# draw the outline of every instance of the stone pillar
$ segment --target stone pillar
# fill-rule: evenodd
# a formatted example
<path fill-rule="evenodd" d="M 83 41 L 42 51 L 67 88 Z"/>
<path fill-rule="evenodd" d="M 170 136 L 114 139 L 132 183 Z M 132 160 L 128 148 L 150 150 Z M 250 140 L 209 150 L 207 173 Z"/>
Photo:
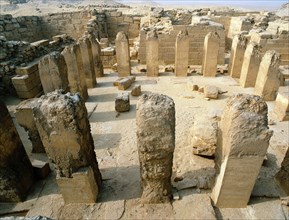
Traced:
<path fill-rule="evenodd" d="M 33 108 L 38 105 L 37 104 L 37 98 L 33 98 L 35 99 L 29 99 L 21 102 L 17 107 L 15 112 L 15 116 L 17 121 L 19 125 L 23 127 L 28 133 L 29 138 L 32 144 L 32 152 L 35 153 L 45 153 L 45 150 L 40 137 L 34 121 Z"/>
<path fill-rule="evenodd" d="M 240 76 L 243 60 L 246 47 L 247 43 L 247 38 L 242 34 L 238 34 L 234 36 L 231 49 L 231 53 L 229 66 L 228 71 L 231 77 L 234 78 L 240 78 Z"/>
<path fill-rule="evenodd" d="M 103 63 L 102 65 L 101 56 L 101 48 L 95 36 L 91 34 L 89 34 L 88 37 L 91 43 L 93 58 L 95 73 L 96 77 L 100 77 L 104 76 Z"/>
<path fill-rule="evenodd" d="M 145 95 L 141 96 L 137 104 L 136 122 L 137 126 L 137 134 L 138 148 L 140 163 L 140 170 L 143 190 L 142 197 L 142 201 L 145 203 L 158 203 L 169 202 L 171 195 L 171 179 L 173 160 L 173 154 L 175 146 L 175 107 L 174 102 L 171 98 L 164 95 L 154 94 Z"/>
<path fill-rule="evenodd" d="M 268 147 L 270 139 L 273 133 L 272 131 L 268 129 L 267 116 L 268 109 L 266 104 L 261 97 L 252 95 L 243 94 L 239 94 L 230 98 L 227 103 L 220 122 L 220 129 L 218 133 L 218 137 L 216 153 L 216 163 L 219 173 L 212 191 L 211 197 L 215 205 L 220 208 L 243 208 L 247 206 L 253 187 L 257 178 Z"/>
<path fill-rule="evenodd" d="M 159 72 L 159 41 L 158 36 L 155 30 L 154 30 L 147 33 L 146 42 L 146 58 L 147 72 L 147 76 L 152 77 L 158 76 Z"/>
<path fill-rule="evenodd" d="M 240 85 L 245 88 L 248 87 L 254 87 L 255 85 L 256 80 L 259 68 L 260 62 L 260 46 L 254 42 L 250 42 L 247 47 L 245 51 L 243 62 L 241 70 L 240 79 Z"/>
<path fill-rule="evenodd" d="M 288 148 L 285 156 L 281 164 L 281 168 L 279 172 L 276 174 L 276 178 L 277 182 L 281 187 L 285 193 L 289 196 L 289 148 Z"/>
<path fill-rule="evenodd" d="M 177 36 L 175 46 L 175 70 L 176 76 L 187 76 L 188 66 L 189 62 L 189 38 L 187 30 L 183 31 L 180 31 Z"/>
<path fill-rule="evenodd" d="M 126 34 L 122 31 L 120 32 L 118 32 L 118 33 L 115 40 L 116 50 L 117 68 L 118 73 L 120 77 L 123 77 L 128 76 L 131 74 L 130 55 L 128 38 Z"/>
<path fill-rule="evenodd" d="M 289 92 L 281 92 L 283 93 L 278 93 L 275 103 L 274 113 L 276 116 L 278 120 L 283 121 L 289 121 Z"/>
<path fill-rule="evenodd" d="M 29 190 L 34 182 L 33 168 L 24 148 L 7 108 L 4 103 L 0 99 L 0 202 L 19 202 L 24 200 Z"/>
<path fill-rule="evenodd" d="M 71 46 L 66 46 L 62 52 L 62 54 L 65 60 L 67 67 L 68 75 L 69 91 L 73 93 L 79 92 L 81 96 L 84 100 L 86 100 L 88 96 L 85 78 L 84 72 L 82 66 L 83 66 L 82 61 L 80 49 L 79 45 L 69 45 Z"/>
<path fill-rule="evenodd" d="M 203 76 L 208 77 L 214 77 L 216 76 L 217 68 L 218 54 L 219 52 L 220 38 L 217 32 L 209 32 L 206 36 L 204 42 L 204 51 L 202 67 L 202 72 Z"/>
<path fill-rule="evenodd" d="M 255 87 L 255 94 L 260 96 L 266 101 L 274 101 L 276 98 L 281 80 L 281 74 L 279 70 L 280 58 L 280 56 L 276 51 L 270 50 L 266 52 L 261 61 L 257 77 Z"/>
<path fill-rule="evenodd" d="M 91 134 L 89 122 L 87 118 L 87 111 L 83 101 L 78 94 L 73 95 L 70 93 L 64 94 L 62 91 L 58 90 L 41 97 L 38 102 L 39 104 L 34 110 L 35 122 L 49 159 L 56 165 L 57 177 L 57 182 L 66 203 L 90 203 L 95 202 L 101 185 L 101 176 L 96 158 L 93 141 Z"/>
<path fill-rule="evenodd" d="M 58 52 L 52 52 L 41 59 L 38 64 L 40 80 L 43 88 L 44 94 L 46 94 L 53 91 L 57 89 L 62 89 L 66 91 L 68 90 L 68 83 L 67 68 L 63 55 Z"/>
<path fill-rule="evenodd" d="M 96 76 L 95 72 L 93 59 L 92 48 L 90 41 L 87 37 L 83 37 L 78 40 L 78 44 L 80 48 L 82 61 L 83 69 L 85 76 L 86 84 L 87 88 L 94 88 L 96 85 Z"/>

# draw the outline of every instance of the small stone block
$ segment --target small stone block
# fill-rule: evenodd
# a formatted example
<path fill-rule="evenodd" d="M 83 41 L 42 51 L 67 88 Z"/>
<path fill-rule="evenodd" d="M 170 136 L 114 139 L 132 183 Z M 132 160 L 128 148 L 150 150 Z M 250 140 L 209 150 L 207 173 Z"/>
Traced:
<path fill-rule="evenodd" d="M 19 75 L 29 75 L 37 71 L 38 71 L 38 60 L 37 62 L 33 62 L 24 67 L 17 67 L 16 70 L 16 74 Z"/>
<path fill-rule="evenodd" d="M 219 91 L 217 87 L 215 86 L 205 86 L 204 89 L 204 94 L 205 98 L 216 99 L 218 98 L 218 95 Z"/>
<path fill-rule="evenodd" d="M 119 94 L 118 94 L 115 100 L 115 110 L 118 112 L 125 112 L 130 110 L 130 101 L 128 93 L 121 93 Z"/>
<path fill-rule="evenodd" d="M 113 82 L 113 84 L 114 86 L 118 86 L 120 81 L 124 79 L 125 78 L 118 78 L 117 80 Z"/>
<path fill-rule="evenodd" d="M 141 94 L 141 86 L 140 85 L 135 85 L 132 89 L 131 91 L 131 95 L 134 96 L 140 96 Z"/>
<path fill-rule="evenodd" d="M 45 179 L 49 174 L 51 170 L 50 171 L 49 163 L 38 160 L 33 160 L 31 161 L 34 171 L 35 174 L 38 179 Z"/>

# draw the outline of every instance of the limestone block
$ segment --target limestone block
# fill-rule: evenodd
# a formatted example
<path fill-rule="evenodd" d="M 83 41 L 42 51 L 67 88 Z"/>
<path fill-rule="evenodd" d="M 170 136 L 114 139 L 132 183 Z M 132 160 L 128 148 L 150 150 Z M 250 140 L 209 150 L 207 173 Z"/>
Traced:
<path fill-rule="evenodd" d="M 254 42 L 250 42 L 247 47 L 245 51 L 243 62 L 241 70 L 240 79 L 240 85 L 245 88 L 248 87 L 254 87 L 256 82 L 257 77 L 260 63 L 260 57 L 261 49 L 259 45 Z"/>
<path fill-rule="evenodd" d="M 278 119 L 278 120 L 283 121 L 289 121 L 289 92 L 284 92 L 282 93 L 278 93 L 275 103 L 274 113 Z"/>
<path fill-rule="evenodd" d="M 151 31 L 147 33 L 146 42 L 146 58 L 147 72 L 147 76 L 153 77 L 158 76 L 159 70 L 159 40 L 156 31 Z"/>
<path fill-rule="evenodd" d="M 115 86 L 118 86 L 121 80 L 125 79 L 121 77 L 122 78 L 119 78 L 113 82 L 114 87 Z"/>
<path fill-rule="evenodd" d="M 118 94 L 115 100 L 115 110 L 118 112 L 125 112 L 130 110 L 130 101 L 128 93 L 121 93 L 119 94 Z"/>
<path fill-rule="evenodd" d="M 268 148 L 270 139 L 273 133 L 272 131 L 268 129 L 268 121 L 267 116 L 268 110 L 266 102 L 261 97 L 252 95 L 242 94 L 238 94 L 231 97 L 228 101 L 222 116 L 220 123 L 220 130 L 218 133 L 218 137 L 216 153 L 216 165 L 218 172 L 215 185 L 212 191 L 211 197 L 215 205 L 220 208 L 242 208 L 246 207 L 265 156 Z"/>
<path fill-rule="evenodd" d="M 16 70 L 15 69 L 17 75 L 29 75 L 37 71 L 38 71 L 38 62 L 31 62 L 33 63 L 29 63 L 27 66 L 23 67 L 17 67 Z"/>
<path fill-rule="evenodd" d="M 93 141 L 90 129 L 90 126 L 87 115 L 87 111 L 83 100 L 78 93 L 74 95 L 69 93 L 65 94 L 62 90 L 57 90 L 41 97 L 38 102 L 38 106 L 33 109 L 36 125 L 47 154 L 51 162 L 55 164 L 58 177 L 73 178 L 73 173 L 77 172 L 80 168 L 91 166 L 98 189 L 101 185 L 101 176 L 95 154 Z M 73 190 L 71 194 L 76 193 Z"/>
<path fill-rule="evenodd" d="M 203 76 L 208 77 L 214 77 L 216 74 L 217 70 L 218 56 L 220 44 L 220 37 L 217 32 L 209 32 L 206 36 L 204 42 L 204 50 L 202 68 L 202 72 Z"/>
<path fill-rule="evenodd" d="M 272 50 L 270 50 L 266 52 L 261 61 L 257 77 L 255 87 L 255 94 L 260 96 L 266 101 L 274 101 L 276 98 L 281 80 L 281 73 L 279 69 L 280 59 L 280 55 L 276 52 Z"/>
<path fill-rule="evenodd" d="M 136 121 L 137 129 L 137 141 L 140 164 L 140 170 L 143 190 L 141 199 L 143 203 L 160 203 L 169 202 L 171 197 L 171 181 L 173 158 L 173 154 L 175 146 L 175 105 L 173 100 L 168 96 L 157 94 L 145 94 L 140 97 L 137 103 Z"/>
<path fill-rule="evenodd" d="M 131 95 L 134 96 L 140 96 L 141 94 L 141 85 L 136 85 L 132 88 L 131 93 Z"/>
<path fill-rule="evenodd" d="M 91 34 L 89 34 L 88 37 L 91 43 L 93 58 L 95 73 L 96 77 L 102 77 L 104 75 L 103 66 L 101 59 L 101 47 L 97 40 L 95 36 Z"/>
<path fill-rule="evenodd" d="M 120 32 L 118 32 L 118 33 L 115 40 L 116 48 L 117 69 L 120 77 L 129 76 L 131 73 L 130 57 L 129 46 L 128 38 L 126 34 L 122 31 Z"/>
<path fill-rule="evenodd" d="M 48 46 L 49 44 L 49 40 L 45 39 L 31 43 L 31 46 L 39 47 L 42 46 Z"/>
<path fill-rule="evenodd" d="M 286 194 L 289 195 L 289 149 L 287 149 L 287 151 L 283 160 L 281 164 L 281 168 L 279 172 L 276 175 L 276 179 L 279 184 Z"/>
<path fill-rule="evenodd" d="M 96 73 L 94 67 L 95 66 L 94 64 L 93 57 L 92 48 L 90 40 L 86 37 L 83 37 L 79 39 L 78 42 L 80 48 L 82 61 L 83 69 L 85 76 L 86 84 L 87 88 L 94 88 L 96 84 Z"/>
<path fill-rule="evenodd" d="M 58 52 L 52 52 L 41 59 L 38 64 L 40 80 L 43 88 L 44 93 L 46 94 L 53 91 L 57 89 L 62 89 L 66 91 L 68 90 L 68 83 L 67 68 L 63 55 L 62 55 Z"/>
<path fill-rule="evenodd" d="M 193 125 L 191 129 L 190 130 L 190 141 L 191 145 L 193 148 L 193 153 L 197 155 L 208 156 L 214 156 L 217 142 L 217 136 L 218 128 L 217 119 L 204 115 L 197 115 L 194 119 Z"/>
<path fill-rule="evenodd" d="M 185 31 L 180 31 L 178 35 L 177 36 L 175 46 L 175 70 L 176 76 L 187 76 L 188 67 L 189 59 L 189 38 L 187 30 Z"/>
<path fill-rule="evenodd" d="M 84 100 L 86 100 L 88 96 L 85 78 L 84 72 L 82 68 L 83 64 L 79 45 L 70 45 L 65 47 L 63 51 L 61 53 L 64 57 L 67 68 L 68 79 L 69 87 L 69 91 L 73 93 L 79 92 L 81 96 Z"/>
<path fill-rule="evenodd" d="M 90 167 L 84 167 L 77 170 L 78 171 L 72 173 L 72 177 L 71 178 L 61 177 L 57 176 L 56 180 L 61 193 L 63 197 L 66 204 L 71 203 L 95 203 L 99 190 L 94 177 L 93 169 Z"/>
<path fill-rule="evenodd" d="M 0 163 L 0 202 L 19 202 L 24 200 L 26 196 L 34 182 L 33 168 L 24 148 L 7 108 L 4 103 L 0 101 Z"/>
<path fill-rule="evenodd" d="M 216 86 L 206 85 L 204 88 L 204 97 L 214 99 L 218 99 L 218 96 L 219 90 Z"/>
<path fill-rule="evenodd" d="M 118 85 L 118 89 L 121 90 L 125 90 L 131 86 L 131 85 L 135 80 L 135 76 L 129 76 L 131 77 L 127 77 L 118 81 L 117 83 Z"/>
<path fill-rule="evenodd" d="M 49 174 L 51 170 L 50 171 L 49 163 L 42 161 L 34 159 L 31 161 L 35 175 L 38 179 L 45 179 Z"/>
<path fill-rule="evenodd" d="M 32 152 L 35 153 L 45 153 L 45 150 L 40 137 L 34 121 L 33 108 L 37 105 L 37 101 L 38 99 L 34 98 L 36 99 L 31 99 L 23 101 L 16 107 L 15 115 L 16 119 L 20 126 L 22 126 L 28 133 L 29 138 L 32 144 Z"/>
<path fill-rule="evenodd" d="M 238 34 L 234 36 L 231 49 L 231 54 L 230 58 L 229 69 L 228 71 L 231 77 L 235 78 L 239 78 L 240 76 L 243 60 L 246 47 L 247 43 L 247 38 L 242 34 Z"/>

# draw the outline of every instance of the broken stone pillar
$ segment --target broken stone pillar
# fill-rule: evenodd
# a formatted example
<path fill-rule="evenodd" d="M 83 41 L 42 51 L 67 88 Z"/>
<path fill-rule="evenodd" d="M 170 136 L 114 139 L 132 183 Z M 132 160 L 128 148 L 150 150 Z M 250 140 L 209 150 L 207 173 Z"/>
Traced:
<path fill-rule="evenodd" d="M 84 72 L 82 66 L 83 66 L 81 54 L 79 45 L 70 45 L 65 47 L 61 54 L 62 54 L 65 60 L 67 66 L 68 76 L 69 87 L 69 91 L 73 93 L 79 92 L 81 96 L 84 100 L 86 100 L 88 96 L 85 77 Z"/>
<path fill-rule="evenodd" d="M 281 92 L 283 93 L 278 93 L 275 103 L 274 113 L 278 119 L 278 120 L 283 121 L 289 121 L 289 92 Z"/>
<path fill-rule="evenodd" d="M 277 52 L 273 50 L 270 50 L 266 52 L 261 61 L 257 77 L 255 87 L 255 94 L 260 96 L 266 101 L 274 101 L 276 98 L 280 84 L 281 80 L 281 74 L 279 68 L 280 60 L 280 56 Z"/>
<path fill-rule="evenodd" d="M 187 76 L 189 56 L 189 38 L 187 30 L 183 31 L 180 31 L 177 36 L 175 46 L 175 70 L 176 76 Z"/>
<path fill-rule="evenodd" d="M 53 52 L 45 56 L 39 61 L 38 66 L 40 79 L 44 93 L 45 94 L 46 94 L 53 91 L 57 89 L 62 89 L 66 91 L 68 90 L 68 83 L 67 68 L 63 55 L 62 55 L 58 52 Z"/>
<path fill-rule="evenodd" d="M 152 77 L 158 76 L 159 70 L 159 41 L 158 36 L 155 30 L 148 32 L 146 38 L 146 58 L 147 72 L 147 76 Z"/>
<path fill-rule="evenodd" d="M 24 200 L 29 190 L 34 182 L 33 168 L 24 148 L 7 108 L 4 103 L 0 99 L 0 202 L 19 202 Z"/>
<path fill-rule="evenodd" d="M 242 94 L 237 94 L 229 99 L 222 116 L 220 123 L 220 129 L 218 133 L 218 137 L 216 153 L 216 163 L 219 173 L 212 191 L 211 197 L 215 205 L 220 208 L 243 208 L 247 206 L 251 193 L 268 148 L 270 139 L 273 133 L 272 131 L 268 129 L 267 115 L 268 111 L 266 102 L 261 97 L 252 95 Z"/>
<path fill-rule="evenodd" d="M 156 94 L 145 94 L 139 98 L 137 105 L 136 121 L 137 127 L 137 134 L 138 148 L 140 163 L 140 170 L 143 190 L 142 197 L 142 201 L 145 203 L 158 203 L 169 202 L 171 195 L 171 180 L 173 160 L 173 154 L 175 146 L 175 107 L 174 102 L 171 98 L 164 95 Z"/>
<path fill-rule="evenodd" d="M 214 77 L 216 76 L 217 68 L 218 54 L 219 52 L 220 38 L 217 32 L 209 32 L 206 36 L 204 42 L 204 51 L 202 67 L 202 75 L 206 77 Z"/>
<path fill-rule="evenodd" d="M 250 87 L 254 87 L 255 85 L 256 80 L 259 68 L 260 62 L 260 46 L 254 42 L 250 42 L 247 47 L 245 51 L 243 62 L 241 70 L 240 79 L 240 84 L 243 88 Z"/>
<path fill-rule="evenodd" d="M 117 69 L 117 70 L 120 77 L 129 76 L 131 73 L 130 57 L 129 46 L 128 38 L 126 34 L 122 31 L 119 31 L 117 35 L 115 40 L 116 50 Z"/>
<path fill-rule="evenodd" d="M 17 107 L 15 112 L 15 116 L 17 121 L 19 125 L 23 127 L 28 133 L 29 138 L 32 144 L 32 152 L 35 153 L 45 153 L 45 150 L 40 137 L 34 121 L 33 109 L 37 104 L 37 98 L 33 99 L 29 99 L 21 102 Z"/>
<path fill-rule="evenodd" d="M 104 76 L 103 63 L 102 65 L 101 56 L 101 48 L 95 36 L 91 34 L 89 34 L 88 37 L 91 43 L 93 58 L 95 73 L 96 77 L 100 77 Z"/>
<path fill-rule="evenodd" d="M 231 54 L 230 58 L 229 69 L 228 71 L 231 77 L 234 78 L 240 78 L 240 75 L 242 67 L 244 55 L 247 43 L 247 38 L 242 34 L 238 34 L 234 36 L 231 49 Z"/>
<path fill-rule="evenodd" d="M 276 174 L 276 178 L 277 182 L 281 187 L 285 193 L 289 196 L 289 148 L 288 148 L 285 156 L 281 164 L 281 168 L 279 172 Z"/>
<path fill-rule="evenodd" d="M 78 44 L 80 48 L 82 61 L 83 69 L 85 75 L 85 79 L 87 88 L 94 88 L 96 85 L 96 77 L 95 72 L 93 59 L 92 48 L 90 41 L 87 37 L 83 37 L 78 40 Z"/>
<path fill-rule="evenodd" d="M 118 112 L 126 112 L 130 110 L 130 103 L 129 94 L 124 92 L 125 93 L 122 93 L 118 94 L 115 100 L 115 110 Z"/>
<path fill-rule="evenodd" d="M 49 159 L 55 164 L 57 173 L 57 183 L 66 203 L 91 203 L 95 202 L 102 182 L 100 173 L 94 150 L 94 143 L 91 135 L 90 126 L 87 116 L 87 111 L 84 102 L 78 94 L 73 95 L 70 93 L 65 94 L 61 89 L 41 97 L 38 102 L 38 106 L 34 110 L 35 122 Z"/>

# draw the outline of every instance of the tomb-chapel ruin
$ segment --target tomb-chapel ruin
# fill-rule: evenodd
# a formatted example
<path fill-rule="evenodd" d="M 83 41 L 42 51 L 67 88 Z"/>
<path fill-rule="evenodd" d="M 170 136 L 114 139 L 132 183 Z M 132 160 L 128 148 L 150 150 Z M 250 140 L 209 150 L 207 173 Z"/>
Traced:
<path fill-rule="evenodd" d="M 1 0 L 0 5 L 0 219 L 228 219 L 289 219 L 289 4 L 284 1 L 271 1 L 269 6 L 260 2 L 244 2 L 216 1 L 210 6 L 206 0 L 202 6 L 194 1 L 156 1 L 98 0 Z"/>

